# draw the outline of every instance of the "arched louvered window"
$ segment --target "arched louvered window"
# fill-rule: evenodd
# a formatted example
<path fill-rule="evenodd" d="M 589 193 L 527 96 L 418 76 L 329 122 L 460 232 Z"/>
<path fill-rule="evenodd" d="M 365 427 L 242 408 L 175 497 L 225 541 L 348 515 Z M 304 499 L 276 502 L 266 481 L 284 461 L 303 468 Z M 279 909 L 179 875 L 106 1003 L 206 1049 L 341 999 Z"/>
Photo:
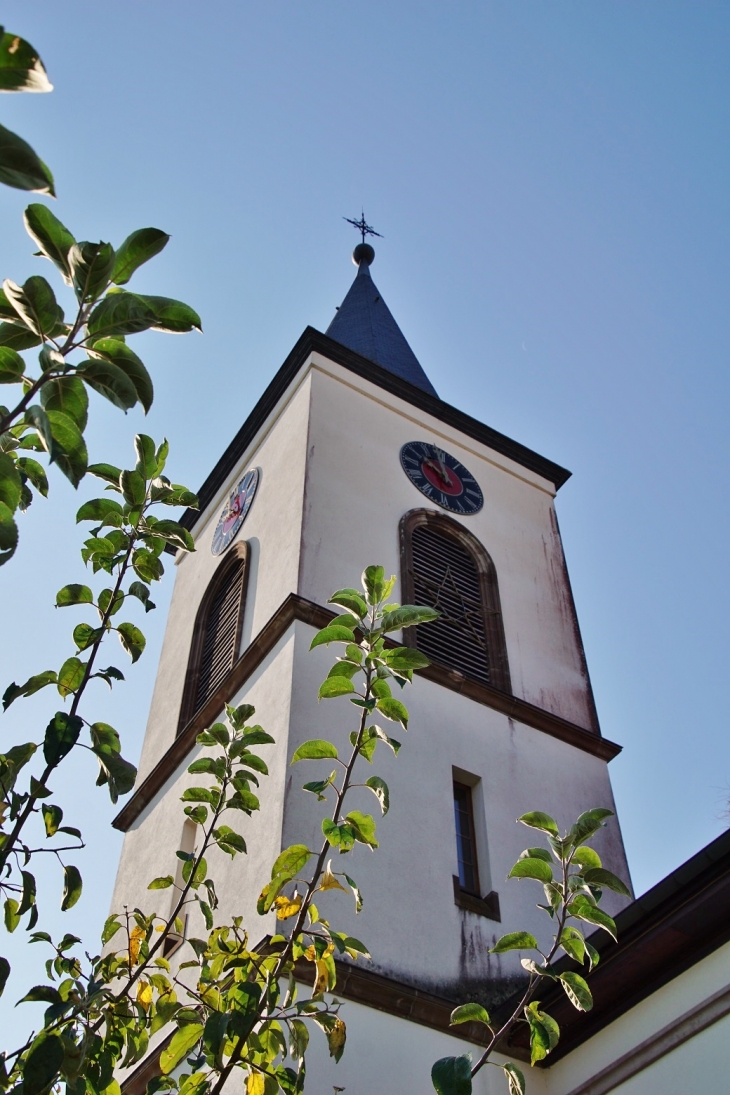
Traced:
<path fill-rule="evenodd" d="M 234 545 L 215 573 L 205 593 L 196 617 L 178 729 L 178 734 L 216 692 L 237 659 L 243 619 L 247 575 L 248 543 L 242 542 Z"/>
<path fill-rule="evenodd" d="M 425 604 L 439 609 L 441 616 L 436 622 L 408 630 L 405 641 L 423 652 L 435 663 L 461 672 L 467 677 L 507 692 L 511 690 L 496 572 L 490 557 L 478 540 L 460 524 L 448 517 L 430 510 L 421 509 L 409 512 L 401 521 L 401 546 L 404 597 L 408 603 Z"/>

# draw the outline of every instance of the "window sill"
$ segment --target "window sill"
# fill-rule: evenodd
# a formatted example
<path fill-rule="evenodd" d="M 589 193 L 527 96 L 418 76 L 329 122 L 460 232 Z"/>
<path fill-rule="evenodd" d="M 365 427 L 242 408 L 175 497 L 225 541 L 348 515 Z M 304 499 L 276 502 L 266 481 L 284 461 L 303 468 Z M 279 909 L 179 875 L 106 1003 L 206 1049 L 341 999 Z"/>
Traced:
<path fill-rule="evenodd" d="M 498 922 L 501 922 L 498 892 L 493 891 L 481 898 L 462 890 L 458 876 L 453 876 L 454 901 L 457 906 L 465 910 Z"/>

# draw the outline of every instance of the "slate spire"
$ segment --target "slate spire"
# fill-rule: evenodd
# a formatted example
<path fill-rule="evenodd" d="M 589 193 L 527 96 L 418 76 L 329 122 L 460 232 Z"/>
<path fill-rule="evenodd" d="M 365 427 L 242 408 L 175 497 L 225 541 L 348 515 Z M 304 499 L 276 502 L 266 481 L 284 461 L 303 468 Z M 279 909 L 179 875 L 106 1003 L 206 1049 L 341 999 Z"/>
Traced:
<path fill-rule="evenodd" d="M 350 289 L 326 333 L 330 337 L 433 396 L 437 394 L 372 280 L 369 268 L 375 257 L 374 249 L 364 241 L 353 250 L 353 261 L 358 267 L 358 272 Z"/>

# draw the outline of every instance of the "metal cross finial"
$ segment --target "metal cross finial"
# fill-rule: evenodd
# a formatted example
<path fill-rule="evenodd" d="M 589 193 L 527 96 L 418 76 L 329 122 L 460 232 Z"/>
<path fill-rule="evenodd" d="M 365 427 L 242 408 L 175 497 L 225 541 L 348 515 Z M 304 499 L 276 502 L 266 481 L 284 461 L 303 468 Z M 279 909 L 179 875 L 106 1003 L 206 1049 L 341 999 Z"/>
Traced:
<path fill-rule="evenodd" d="M 361 232 L 363 244 L 367 235 L 376 236 L 380 238 L 383 238 L 381 234 L 377 232 L 368 225 L 364 217 L 364 211 L 363 211 L 359 220 L 343 217 L 348 222 Z"/>

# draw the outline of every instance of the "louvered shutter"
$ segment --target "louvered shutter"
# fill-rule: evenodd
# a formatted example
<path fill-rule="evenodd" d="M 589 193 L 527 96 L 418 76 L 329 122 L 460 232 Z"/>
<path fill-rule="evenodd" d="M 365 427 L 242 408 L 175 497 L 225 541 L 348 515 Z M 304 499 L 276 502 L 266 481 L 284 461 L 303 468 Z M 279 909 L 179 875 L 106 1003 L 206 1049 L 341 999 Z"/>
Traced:
<path fill-rule="evenodd" d="M 193 714 L 199 710 L 210 697 L 232 667 L 237 656 L 237 645 L 240 632 L 240 615 L 243 605 L 244 563 L 241 559 L 230 574 L 228 579 L 212 600 L 207 616 L 200 658 L 196 693 Z"/>
<path fill-rule="evenodd" d="M 442 614 L 439 620 L 417 628 L 417 647 L 435 663 L 458 670 L 481 683 L 490 684 L 489 654 L 479 572 L 473 556 L 457 541 L 424 524 L 413 528 L 411 536 L 414 602 L 438 608 Z"/>

